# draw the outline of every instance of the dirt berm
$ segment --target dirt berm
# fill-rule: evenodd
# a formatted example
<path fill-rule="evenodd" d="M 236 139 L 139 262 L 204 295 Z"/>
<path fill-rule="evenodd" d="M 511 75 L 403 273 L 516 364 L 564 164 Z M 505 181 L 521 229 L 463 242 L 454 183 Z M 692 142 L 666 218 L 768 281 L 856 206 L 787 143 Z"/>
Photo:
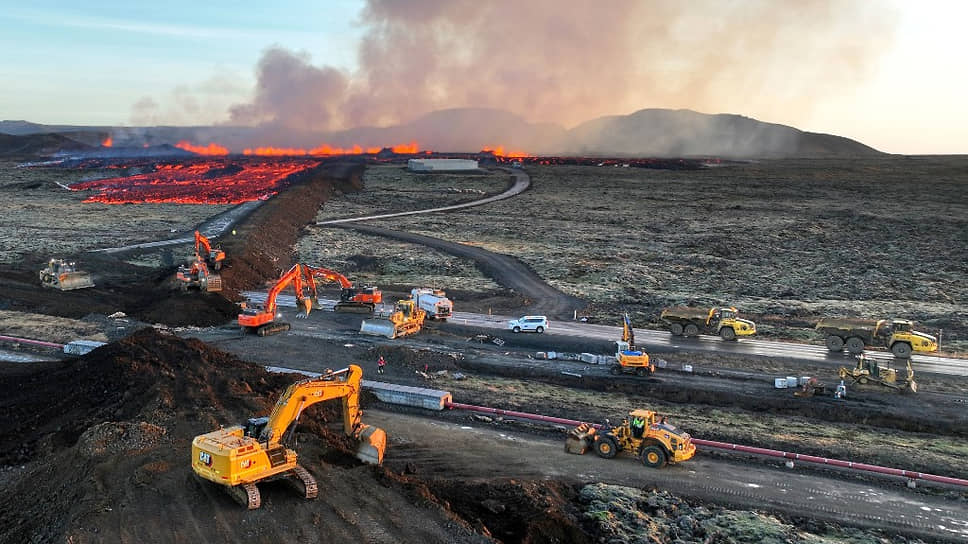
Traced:
<path fill-rule="evenodd" d="M 146 328 L 123 340 L 98 349 L 79 359 L 33 366 L 0 365 L 0 409 L 8 417 L 0 432 L 0 462 L 4 493 L 0 494 L 0 542 L 222 542 L 226 541 L 309 542 L 482 542 L 489 534 L 506 541 L 542 542 L 585 541 L 588 537 L 572 513 L 575 490 L 562 483 L 498 481 L 469 485 L 462 482 L 428 483 L 413 477 L 358 463 L 348 452 L 353 448 L 339 430 L 338 402 L 314 406 L 299 420 L 298 449 L 302 464 L 319 480 L 321 492 L 317 501 L 304 501 L 282 483 L 263 484 L 263 508 L 248 513 L 212 484 L 194 480 L 190 466 L 190 441 L 195 435 L 257 415 L 266 415 L 279 392 L 294 379 L 290 376 L 272 374 L 196 340 L 186 340 Z M 497 497 L 507 510 L 480 506 Z"/>

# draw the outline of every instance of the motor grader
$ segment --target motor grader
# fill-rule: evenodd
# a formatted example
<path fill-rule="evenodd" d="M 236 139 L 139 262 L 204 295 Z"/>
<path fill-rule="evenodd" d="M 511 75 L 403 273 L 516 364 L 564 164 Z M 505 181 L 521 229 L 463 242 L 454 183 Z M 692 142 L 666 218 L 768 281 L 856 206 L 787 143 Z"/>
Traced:
<path fill-rule="evenodd" d="M 302 412 L 312 404 L 335 399 L 342 399 L 343 426 L 345 434 L 359 441 L 356 457 L 367 463 L 381 465 L 386 447 L 386 434 L 384 430 L 361 423 L 362 412 L 359 406 L 363 370 L 358 366 L 351 365 L 341 370 L 325 372 L 318 377 L 301 380 L 289 386 L 278 400 L 269 416 L 248 419 L 246 423 L 223 428 L 195 437 L 192 443 L 192 468 L 197 477 L 220 485 L 239 503 L 251 510 L 261 507 L 261 495 L 257 484 L 279 479 L 284 479 L 296 488 L 305 499 L 314 499 L 318 493 L 318 484 L 309 472 L 297 463 L 299 455 L 290 447 L 294 442 L 296 425 Z"/>
<path fill-rule="evenodd" d="M 418 307 L 415 300 L 410 299 L 398 301 L 393 312 L 385 319 L 379 319 L 363 320 L 360 332 L 364 334 L 386 337 L 392 339 L 418 333 L 422 327 L 427 313 Z"/>
<path fill-rule="evenodd" d="M 592 448 L 599 457 L 610 459 L 621 453 L 638 457 L 647 466 L 653 468 L 663 468 L 666 464 L 687 461 L 695 455 L 696 448 L 691 439 L 690 435 L 667 423 L 664 417 L 660 419 L 654 411 L 641 409 L 631 410 L 619 426 L 612 427 L 607 424 L 601 429 L 589 424 L 582 424 L 570 431 L 566 440 L 565 452 L 582 455 Z"/>

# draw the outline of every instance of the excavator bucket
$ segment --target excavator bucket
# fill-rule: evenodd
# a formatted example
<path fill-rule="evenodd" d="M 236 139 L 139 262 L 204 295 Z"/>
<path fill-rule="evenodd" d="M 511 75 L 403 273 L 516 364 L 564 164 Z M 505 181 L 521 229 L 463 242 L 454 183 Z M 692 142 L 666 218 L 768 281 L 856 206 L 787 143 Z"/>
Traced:
<path fill-rule="evenodd" d="M 360 442 L 355 456 L 362 461 L 369 464 L 381 465 L 386 448 L 387 436 L 383 429 L 368 425 L 364 425 L 360 435 Z"/>
<path fill-rule="evenodd" d="M 389 320 L 381 319 L 362 320 L 360 332 L 364 334 L 376 336 L 382 336 L 393 340 L 396 336 L 396 326 Z"/>
<path fill-rule="evenodd" d="M 59 289 L 65 291 L 85 288 L 94 287 L 94 282 L 90 273 L 84 272 L 71 272 L 60 275 L 56 284 Z"/>
<path fill-rule="evenodd" d="M 200 278 L 200 285 L 202 290 L 209 292 L 218 292 L 222 291 L 222 281 L 220 275 L 212 273 L 209 276 Z"/>

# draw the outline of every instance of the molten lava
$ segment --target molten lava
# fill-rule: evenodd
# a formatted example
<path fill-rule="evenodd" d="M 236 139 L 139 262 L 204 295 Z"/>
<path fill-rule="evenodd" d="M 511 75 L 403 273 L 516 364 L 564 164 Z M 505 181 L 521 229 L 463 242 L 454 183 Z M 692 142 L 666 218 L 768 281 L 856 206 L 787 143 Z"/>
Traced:
<path fill-rule="evenodd" d="M 154 166 L 154 171 L 125 177 L 115 177 L 74 184 L 69 188 L 76 191 L 91 190 L 98 192 L 83 201 L 112 204 L 143 203 L 235 204 L 253 200 L 266 199 L 278 192 L 283 181 L 290 175 L 317 165 L 316 161 L 295 161 L 272 159 L 199 159 L 174 163 L 159 163 Z"/>
<path fill-rule="evenodd" d="M 397 154 L 415 154 L 419 152 L 419 147 L 416 141 L 413 141 L 408 144 L 404 144 L 392 146 L 391 150 Z"/>
<path fill-rule="evenodd" d="M 102 142 L 100 146 L 110 148 L 113 144 L 113 140 L 112 136 L 108 135 Z"/>
<path fill-rule="evenodd" d="M 215 143 L 211 143 L 206 146 L 197 146 L 186 140 L 182 140 L 175 144 L 175 147 L 201 155 L 208 156 L 220 156 L 229 154 L 228 148 Z"/>
<path fill-rule="evenodd" d="M 522 151 L 514 151 L 506 152 L 503 146 L 500 145 L 493 148 L 486 146 L 480 151 L 483 153 L 492 153 L 495 157 L 514 158 L 525 158 L 534 156 Z"/>

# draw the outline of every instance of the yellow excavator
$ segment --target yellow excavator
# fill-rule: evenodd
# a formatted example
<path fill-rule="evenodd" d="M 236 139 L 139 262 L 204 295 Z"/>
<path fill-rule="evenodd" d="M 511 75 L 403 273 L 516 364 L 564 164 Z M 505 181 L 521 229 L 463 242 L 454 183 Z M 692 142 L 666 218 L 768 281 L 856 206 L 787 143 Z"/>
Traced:
<path fill-rule="evenodd" d="M 650 360 L 649 354 L 635 347 L 634 332 L 628 313 L 624 315 L 622 340 L 617 342 L 616 362 L 610 369 L 611 374 L 618 375 L 625 373 L 635 374 L 639 376 L 644 376 L 653 374 L 655 370 L 655 365 Z"/>
<path fill-rule="evenodd" d="M 361 441 L 355 456 L 366 463 L 382 465 L 387 439 L 385 430 L 361 423 L 362 413 L 359 406 L 362 370 L 359 366 L 351 365 L 339 371 L 329 371 L 318 377 L 301 380 L 288 387 L 278 400 L 269 417 L 250 418 L 245 424 L 223 428 L 195 437 L 192 444 L 192 468 L 197 476 L 220 485 L 239 503 L 251 510 L 261 507 L 261 495 L 256 484 L 283 478 L 308 500 L 318 495 L 318 486 L 312 475 L 297 463 L 297 453 L 287 446 L 293 441 L 298 417 L 308 407 L 319 402 L 341 398 L 345 434 Z"/>
<path fill-rule="evenodd" d="M 415 300 L 398 300 L 394 311 L 385 319 L 378 319 L 364 320 L 361 325 L 361 333 L 370 335 L 383 336 L 392 339 L 418 333 L 421 329 L 426 317 L 426 312 L 418 307 Z"/>

